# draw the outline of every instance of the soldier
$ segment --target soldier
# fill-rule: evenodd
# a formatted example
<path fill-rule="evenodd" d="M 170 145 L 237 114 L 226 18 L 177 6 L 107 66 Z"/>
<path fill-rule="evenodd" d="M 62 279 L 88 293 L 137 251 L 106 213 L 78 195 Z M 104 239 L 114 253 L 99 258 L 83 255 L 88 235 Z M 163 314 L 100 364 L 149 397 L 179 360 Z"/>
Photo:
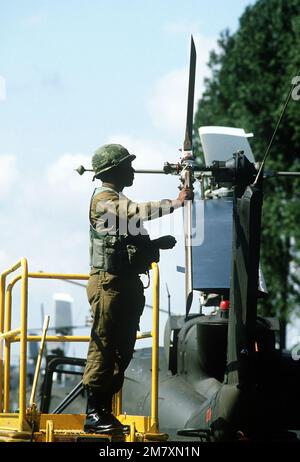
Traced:
<path fill-rule="evenodd" d="M 174 236 L 164 236 L 152 241 L 143 225 L 143 221 L 160 217 L 183 205 L 184 201 L 192 198 L 192 191 L 182 189 L 177 199 L 143 203 L 133 203 L 122 192 L 124 188 L 133 185 L 134 170 L 131 164 L 136 156 L 131 154 L 120 144 L 108 144 L 99 148 L 92 158 L 92 165 L 96 178 L 102 180 L 102 186 L 94 191 L 90 206 L 90 245 L 91 269 L 87 292 L 93 318 L 93 323 L 83 381 L 88 396 L 87 415 L 84 428 L 86 432 L 106 433 L 126 431 L 124 426 L 112 415 L 112 396 L 123 387 L 124 373 L 132 357 L 140 318 L 145 304 L 144 288 L 139 275 L 148 271 L 152 262 L 159 260 L 159 249 L 172 249 L 176 243 Z"/>

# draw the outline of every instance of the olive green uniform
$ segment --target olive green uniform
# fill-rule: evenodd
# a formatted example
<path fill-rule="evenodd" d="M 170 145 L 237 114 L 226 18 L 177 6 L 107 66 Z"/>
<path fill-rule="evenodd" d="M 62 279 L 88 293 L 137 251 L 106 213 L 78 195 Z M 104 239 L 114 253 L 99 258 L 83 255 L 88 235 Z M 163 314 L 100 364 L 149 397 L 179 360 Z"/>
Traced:
<path fill-rule="evenodd" d="M 122 194 L 112 189 L 104 186 L 96 190 L 91 200 L 90 215 L 90 221 L 94 230 L 97 229 L 98 235 L 103 235 L 105 239 L 94 242 L 94 248 L 100 248 L 101 258 L 95 261 L 92 250 L 91 262 L 91 271 L 87 289 L 88 298 L 91 306 L 93 321 L 85 371 L 83 379 L 84 385 L 102 393 L 116 393 L 121 389 L 124 379 L 124 373 L 132 357 L 140 318 L 143 311 L 145 300 L 142 283 L 139 276 L 140 268 L 134 264 L 129 265 L 127 260 L 123 259 L 123 252 L 115 253 L 116 240 L 120 238 L 119 231 L 122 227 L 121 220 L 125 220 L 128 225 L 131 221 L 131 228 L 135 231 L 138 227 L 144 236 L 146 232 L 141 223 L 145 220 L 151 220 L 172 212 L 171 201 L 167 200 L 137 204 L 131 201 Z"/>

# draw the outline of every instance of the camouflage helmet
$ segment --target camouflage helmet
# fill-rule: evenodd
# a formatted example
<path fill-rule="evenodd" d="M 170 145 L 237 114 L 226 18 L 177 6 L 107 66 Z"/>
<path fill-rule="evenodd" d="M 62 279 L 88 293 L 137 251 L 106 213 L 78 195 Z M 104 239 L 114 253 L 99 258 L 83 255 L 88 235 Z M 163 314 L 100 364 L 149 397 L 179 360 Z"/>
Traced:
<path fill-rule="evenodd" d="M 128 150 L 119 144 L 106 144 L 97 149 L 94 154 L 92 158 L 92 167 L 96 175 L 97 175 L 119 165 L 122 162 L 127 159 L 133 160 L 137 157 L 129 153 Z"/>

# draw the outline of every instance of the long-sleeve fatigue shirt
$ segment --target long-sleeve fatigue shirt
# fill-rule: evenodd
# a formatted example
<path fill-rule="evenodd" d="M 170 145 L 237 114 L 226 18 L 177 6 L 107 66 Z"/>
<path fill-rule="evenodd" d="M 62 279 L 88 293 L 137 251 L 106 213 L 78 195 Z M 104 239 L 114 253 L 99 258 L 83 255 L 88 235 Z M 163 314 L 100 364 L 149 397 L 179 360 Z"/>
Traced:
<path fill-rule="evenodd" d="M 92 226 L 100 233 L 117 235 L 125 234 L 134 236 L 140 234 L 148 234 L 143 226 L 143 222 L 155 219 L 171 213 L 174 211 L 171 200 L 167 199 L 159 201 L 151 201 L 140 203 L 134 202 L 127 198 L 122 192 L 114 191 L 110 186 L 102 185 L 110 189 L 100 192 L 93 197 L 91 205 L 90 217 Z"/>

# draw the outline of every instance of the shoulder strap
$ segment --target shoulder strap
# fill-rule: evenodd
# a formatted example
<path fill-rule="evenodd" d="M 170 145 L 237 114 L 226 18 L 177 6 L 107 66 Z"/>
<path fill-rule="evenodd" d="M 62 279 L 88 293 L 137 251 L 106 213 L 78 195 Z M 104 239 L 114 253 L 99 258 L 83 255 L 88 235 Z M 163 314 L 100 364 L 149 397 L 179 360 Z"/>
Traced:
<path fill-rule="evenodd" d="M 112 191 L 117 193 L 118 194 L 114 189 L 107 187 L 106 187 L 100 186 L 102 187 L 95 188 L 91 197 L 90 203 L 89 214 L 89 218 L 90 226 L 91 230 L 92 230 L 97 233 L 97 231 L 92 224 L 91 218 L 91 214 L 92 202 L 95 196 L 100 193 L 107 191 Z"/>

